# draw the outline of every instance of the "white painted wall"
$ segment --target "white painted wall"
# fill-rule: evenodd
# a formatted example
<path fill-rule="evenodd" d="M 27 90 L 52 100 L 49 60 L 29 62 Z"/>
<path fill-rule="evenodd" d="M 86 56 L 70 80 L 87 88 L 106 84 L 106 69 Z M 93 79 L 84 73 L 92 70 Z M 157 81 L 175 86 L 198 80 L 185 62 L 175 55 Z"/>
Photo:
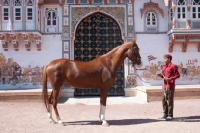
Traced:
<path fill-rule="evenodd" d="M 43 34 L 42 39 L 41 51 L 38 51 L 35 44 L 35 41 L 32 42 L 33 39 L 29 39 L 31 40 L 31 51 L 27 51 L 24 45 L 23 39 L 20 37 L 18 37 L 19 41 L 19 51 L 15 51 L 12 44 L 10 43 L 9 42 L 8 51 L 4 51 L 2 47 L 0 50 L 0 53 L 4 55 L 6 59 L 6 63 L 9 58 L 12 58 L 14 63 L 15 62 L 18 63 L 21 67 L 23 72 L 24 70 L 24 68 L 28 68 L 29 66 L 32 68 L 36 67 L 37 66 L 41 68 L 42 67 L 46 65 L 51 61 L 55 59 L 62 58 L 62 44 L 61 35 L 44 35 Z M 41 84 L 37 83 L 37 85 L 33 85 L 32 82 L 29 82 L 27 83 L 23 81 L 24 82 L 17 83 L 16 85 L 12 85 L 12 83 L 8 84 L 2 84 L 4 83 L 0 82 L 0 89 L 9 89 L 28 88 L 40 88 L 42 87 Z M 30 76 L 30 81 L 32 81 L 32 78 L 35 76 Z M 2 45 L 1 43 L 0 41 L 0 45 Z"/>

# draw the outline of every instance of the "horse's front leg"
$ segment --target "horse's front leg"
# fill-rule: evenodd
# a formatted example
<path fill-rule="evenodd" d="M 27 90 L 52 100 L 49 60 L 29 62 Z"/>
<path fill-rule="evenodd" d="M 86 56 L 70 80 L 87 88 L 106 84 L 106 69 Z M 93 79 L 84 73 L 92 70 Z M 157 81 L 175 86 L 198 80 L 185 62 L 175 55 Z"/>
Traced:
<path fill-rule="evenodd" d="M 106 104 L 108 92 L 108 89 L 101 89 L 100 92 L 100 111 L 99 115 L 100 121 L 101 121 L 103 126 L 109 126 L 109 125 L 105 119 L 105 116 Z"/>

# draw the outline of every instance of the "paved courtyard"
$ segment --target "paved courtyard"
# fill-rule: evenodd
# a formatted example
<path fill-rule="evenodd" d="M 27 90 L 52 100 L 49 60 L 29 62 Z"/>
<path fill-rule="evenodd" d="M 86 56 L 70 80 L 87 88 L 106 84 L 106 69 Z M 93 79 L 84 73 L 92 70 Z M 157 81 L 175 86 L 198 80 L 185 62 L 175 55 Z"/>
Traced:
<path fill-rule="evenodd" d="M 3 133 L 170 133 L 200 133 L 199 125 L 200 127 L 200 99 L 182 100 L 175 100 L 174 117 L 175 117 L 173 121 L 167 121 L 158 119 L 162 112 L 161 102 L 153 102 L 147 103 L 135 97 L 108 97 L 108 104 L 106 110 L 106 118 L 111 127 L 103 127 L 98 120 L 99 108 L 99 98 L 84 97 L 86 98 L 75 98 L 65 99 L 63 98 L 59 100 L 58 108 L 61 118 L 65 122 L 66 126 L 62 126 L 57 124 L 50 124 L 47 117 L 46 111 L 43 104 L 44 103 L 28 101 L 24 102 L 0 102 L 0 132 Z"/>

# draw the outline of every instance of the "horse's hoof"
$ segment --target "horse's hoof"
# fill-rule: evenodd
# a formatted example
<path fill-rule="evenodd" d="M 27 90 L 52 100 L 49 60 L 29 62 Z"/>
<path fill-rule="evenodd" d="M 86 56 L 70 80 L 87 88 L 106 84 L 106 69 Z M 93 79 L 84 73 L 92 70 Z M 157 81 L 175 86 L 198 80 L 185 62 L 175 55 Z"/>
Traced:
<path fill-rule="evenodd" d="M 56 122 L 52 120 L 52 121 L 49 122 L 52 124 L 56 124 Z"/>
<path fill-rule="evenodd" d="M 58 124 L 64 126 L 66 126 L 62 121 L 58 121 Z"/>
<path fill-rule="evenodd" d="M 106 122 L 103 122 L 102 125 L 106 127 L 107 127 L 111 126 Z"/>
<path fill-rule="evenodd" d="M 67 126 L 63 123 L 59 123 L 59 125 L 63 126 Z"/>

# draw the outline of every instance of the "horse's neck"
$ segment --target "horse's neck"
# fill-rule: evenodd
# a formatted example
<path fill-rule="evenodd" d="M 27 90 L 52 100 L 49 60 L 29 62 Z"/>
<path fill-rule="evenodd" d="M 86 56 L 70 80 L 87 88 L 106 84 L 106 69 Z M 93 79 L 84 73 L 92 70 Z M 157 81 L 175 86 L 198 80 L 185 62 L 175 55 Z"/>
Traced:
<path fill-rule="evenodd" d="M 122 45 L 116 50 L 114 51 L 116 52 L 113 52 L 110 58 L 111 64 L 112 67 L 114 72 L 117 72 L 119 68 L 122 64 L 124 61 L 126 57 L 126 55 L 125 55 L 129 48 L 130 48 L 130 44 L 127 43 Z"/>

